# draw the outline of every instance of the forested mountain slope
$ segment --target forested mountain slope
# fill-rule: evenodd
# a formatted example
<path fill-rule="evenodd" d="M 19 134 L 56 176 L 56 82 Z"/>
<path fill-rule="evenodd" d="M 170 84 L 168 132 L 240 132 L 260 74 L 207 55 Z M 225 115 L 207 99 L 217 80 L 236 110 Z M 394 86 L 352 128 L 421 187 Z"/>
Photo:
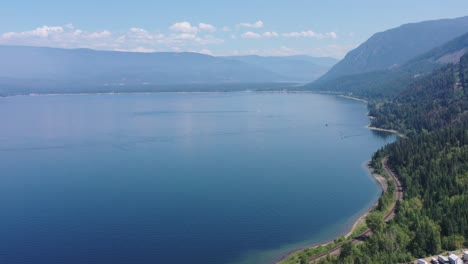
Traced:
<path fill-rule="evenodd" d="M 458 64 L 446 66 L 441 69 L 437 70 L 430 75 L 412 83 L 408 88 L 395 98 L 387 100 L 383 103 L 369 103 L 369 115 L 374 116 L 372 120 L 372 125 L 378 127 L 397 130 L 407 133 L 415 133 L 424 130 L 434 131 L 457 123 L 461 123 L 467 120 L 468 116 L 468 95 L 466 89 L 468 86 L 468 54 L 463 56 Z"/>
<path fill-rule="evenodd" d="M 351 243 L 346 244 L 339 257 L 329 257 L 320 261 L 320 263 L 400 263 L 412 261 L 417 258 L 437 254 L 444 250 L 452 250 L 468 247 L 468 102 L 466 91 L 468 84 L 468 55 L 464 55 L 458 64 L 447 66 L 411 84 L 409 88 L 395 98 L 381 104 L 370 104 L 371 114 L 376 115 L 373 124 L 382 127 L 401 130 L 407 133 L 408 138 L 403 138 L 378 151 L 374 156 L 372 163 L 379 170 L 380 159 L 388 157 L 391 166 L 399 177 L 404 187 L 404 201 L 398 204 L 395 218 L 387 223 L 381 222 L 370 237 L 361 244 L 355 245 Z"/>
<path fill-rule="evenodd" d="M 436 69 L 440 68 L 449 63 L 458 63 L 460 57 L 468 51 L 468 32 L 450 41 L 423 54 L 413 58 L 402 65 L 385 70 L 376 71 L 344 76 L 324 82 L 315 82 L 307 86 L 308 89 L 323 91 L 330 91 L 347 94 L 370 99 L 379 99 L 391 97 L 397 95 L 408 87 L 412 82 L 429 74 Z"/>

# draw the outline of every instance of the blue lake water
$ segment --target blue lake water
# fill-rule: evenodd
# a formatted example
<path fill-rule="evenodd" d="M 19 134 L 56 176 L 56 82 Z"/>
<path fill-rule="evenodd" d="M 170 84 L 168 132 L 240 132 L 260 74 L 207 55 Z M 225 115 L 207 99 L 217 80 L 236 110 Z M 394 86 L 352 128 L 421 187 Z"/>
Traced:
<path fill-rule="evenodd" d="M 381 191 L 363 165 L 378 148 L 396 139 L 393 135 L 377 134 L 364 127 L 369 124 L 365 104 L 333 96 L 304 93 L 240 93 L 182 93 L 12 97 L 0 99 L 0 263 L 94 264 L 179 263 L 223 264 L 247 264 L 270 263 L 292 249 L 333 238 L 345 231 L 357 216 L 375 203 Z"/>

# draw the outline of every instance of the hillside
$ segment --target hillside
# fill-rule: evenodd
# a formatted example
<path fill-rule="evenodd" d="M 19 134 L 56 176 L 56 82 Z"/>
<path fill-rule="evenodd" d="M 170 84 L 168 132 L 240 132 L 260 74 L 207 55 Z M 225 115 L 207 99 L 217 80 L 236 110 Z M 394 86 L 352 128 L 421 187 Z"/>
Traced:
<path fill-rule="evenodd" d="M 399 27 L 375 34 L 368 40 L 355 49 L 348 53 L 345 58 L 338 63 L 328 72 L 317 81 L 322 82 L 332 80 L 344 76 L 369 72 L 384 70 L 399 66 L 403 64 L 412 58 L 422 54 L 466 32 L 468 27 L 468 16 L 459 18 L 427 21 L 416 23 L 406 24 Z"/>
<path fill-rule="evenodd" d="M 421 79 L 410 84 L 408 89 L 407 89 L 397 96 L 382 103 L 369 103 L 369 115 L 374 116 L 371 125 L 384 128 L 398 130 L 408 134 L 413 133 L 418 133 L 424 130 L 433 131 L 451 126 L 455 123 L 462 123 L 468 120 L 468 95 L 465 88 L 468 87 L 468 53 L 461 58 L 459 63 L 454 65 L 449 65 L 433 72 L 428 76 Z"/>
<path fill-rule="evenodd" d="M 315 80 L 327 72 L 327 71 L 340 60 L 328 57 L 313 57 L 302 55 L 278 57 L 270 56 L 261 56 L 251 55 L 249 56 L 238 56 L 224 57 L 226 58 L 254 65 L 272 72 L 279 75 L 287 77 L 290 81 L 305 82 L 310 82 Z"/>
<path fill-rule="evenodd" d="M 9 93 L 19 93 L 23 91 L 40 93 L 45 90 L 58 92 L 101 91 L 127 90 L 131 92 L 133 88 L 144 91 L 163 86 L 192 86 L 210 84 L 234 84 L 249 83 L 253 84 L 268 83 L 291 82 L 291 79 L 258 66 L 240 61 L 194 53 L 173 53 L 169 52 L 153 53 L 143 53 L 100 51 L 85 49 L 65 49 L 18 46 L 0 46 L 0 82 L 1 88 Z"/>
<path fill-rule="evenodd" d="M 381 171 L 381 160 L 387 156 L 391 167 L 398 176 L 403 185 L 404 195 L 403 201 L 398 203 L 395 218 L 386 223 L 380 218 L 367 218 L 367 223 L 374 233 L 360 243 L 345 242 L 339 256 L 321 259 L 318 263 L 324 264 L 339 263 L 407 263 L 415 259 L 438 254 L 444 251 L 451 251 L 468 246 L 468 173 L 468 133 L 468 98 L 466 90 L 468 86 L 468 53 L 460 58 L 459 63 L 445 66 L 413 82 L 409 87 L 396 97 L 387 99 L 384 103 L 370 103 L 370 114 L 374 116 L 372 124 L 379 127 L 398 130 L 407 134 L 408 138 L 402 138 L 378 151 L 374 156 L 371 163 L 377 171 Z M 308 263 L 306 257 L 302 263 Z"/>
<path fill-rule="evenodd" d="M 308 89 L 339 92 L 366 98 L 385 98 L 390 96 L 394 96 L 405 89 L 411 82 L 428 74 L 434 70 L 444 66 L 446 64 L 453 63 L 457 63 L 462 55 L 468 51 L 468 32 L 462 35 L 408 61 L 402 65 L 391 69 L 343 76 L 336 79 L 324 82 L 316 82 L 307 86 Z"/>

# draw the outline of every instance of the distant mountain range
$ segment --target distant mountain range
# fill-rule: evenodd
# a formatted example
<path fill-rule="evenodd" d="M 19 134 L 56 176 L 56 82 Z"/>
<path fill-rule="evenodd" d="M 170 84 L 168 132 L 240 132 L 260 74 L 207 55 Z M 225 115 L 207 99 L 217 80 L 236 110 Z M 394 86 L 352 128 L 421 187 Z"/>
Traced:
<path fill-rule="evenodd" d="M 367 98 L 381 98 L 394 95 L 405 89 L 407 85 L 415 79 L 425 75 L 447 63 L 457 63 L 460 58 L 468 49 L 468 17 L 455 19 L 430 21 L 406 25 L 377 34 L 351 52 L 318 80 L 306 86 L 309 89 L 320 91 L 328 91 L 345 93 Z M 437 41 L 430 41 L 429 32 L 436 37 Z M 400 38 L 406 35 L 406 41 Z M 434 46 L 437 42 L 442 44 Z M 426 50 L 431 45 L 430 49 Z"/>
<path fill-rule="evenodd" d="M 251 55 L 249 56 L 241 56 L 223 57 L 230 59 L 239 61 L 265 69 L 281 76 L 285 76 L 290 80 L 300 82 L 311 82 L 323 75 L 334 65 L 340 60 L 328 57 L 313 57 L 302 55 L 278 57 L 266 56 L 267 57 L 261 56 Z"/>
<path fill-rule="evenodd" d="M 0 95 L 40 93 L 116 92 L 175 91 L 214 91 L 286 89 L 323 91 L 343 93 L 369 98 L 382 98 L 398 94 L 412 81 L 448 63 L 455 63 L 468 50 L 468 17 L 438 20 L 408 24 L 376 34 L 357 48 L 348 53 L 342 61 L 331 58 L 317 58 L 306 56 L 271 57 L 253 56 L 216 57 L 197 53 L 175 53 L 171 52 L 141 53 L 106 51 L 99 51 L 87 49 L 68 49 L 16 46 L 0 46 Z M 302 87 L 302 83 L 311 83 Z"/>
<path fill-rule="evenodd" d="M 177 86 L 179 90 L 185 85 L 186 90 L 201 89 L 206 85 L 213 89 L 213 85 L 228 86 L 243 84 L 282 83 L 304 82 L 313 80 L 332 66 L 337 60 L 329 58 L 314 58 L 306 56 L 281 57 L 217 57 L 195 53 L 176 53 L 170 52 L 148 53 L 117 52 L 111 51 L 99 51 L 87 49 L 66 49 L 18 46 L 0 46 L 0 91 L 4 94 L 53 92 L 134 91 L 151 91 L 164 86 L 167 91 L 172 86 Z"/>

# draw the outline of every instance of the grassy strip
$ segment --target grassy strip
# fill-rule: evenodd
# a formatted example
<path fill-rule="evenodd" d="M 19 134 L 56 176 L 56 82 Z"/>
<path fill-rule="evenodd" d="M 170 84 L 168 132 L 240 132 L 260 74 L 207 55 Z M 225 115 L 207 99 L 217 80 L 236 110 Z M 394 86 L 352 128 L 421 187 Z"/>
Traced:
<path fill-rule="evenodd" d="M 336 247 L 341 245 L 345 242 L 349 240 L 350 239 L 346 239 L 343 236 L 330 243 L 323 245 L 318 246 L 299 250 L 291 254 L 283 260 L 277 264 L 299 264 L 297 263 L 304 264 L 309 262 L 307 261 L 313 257 L 328 251 Z"/>
<path fill-rule="evenodd" d="M 356 237 L 366 231 L 368 228 L 367 224 L 365 222 L 361 224 L 356 227 L 354 231 L 350 234 L 349 238 L 353 238 Z"/>

